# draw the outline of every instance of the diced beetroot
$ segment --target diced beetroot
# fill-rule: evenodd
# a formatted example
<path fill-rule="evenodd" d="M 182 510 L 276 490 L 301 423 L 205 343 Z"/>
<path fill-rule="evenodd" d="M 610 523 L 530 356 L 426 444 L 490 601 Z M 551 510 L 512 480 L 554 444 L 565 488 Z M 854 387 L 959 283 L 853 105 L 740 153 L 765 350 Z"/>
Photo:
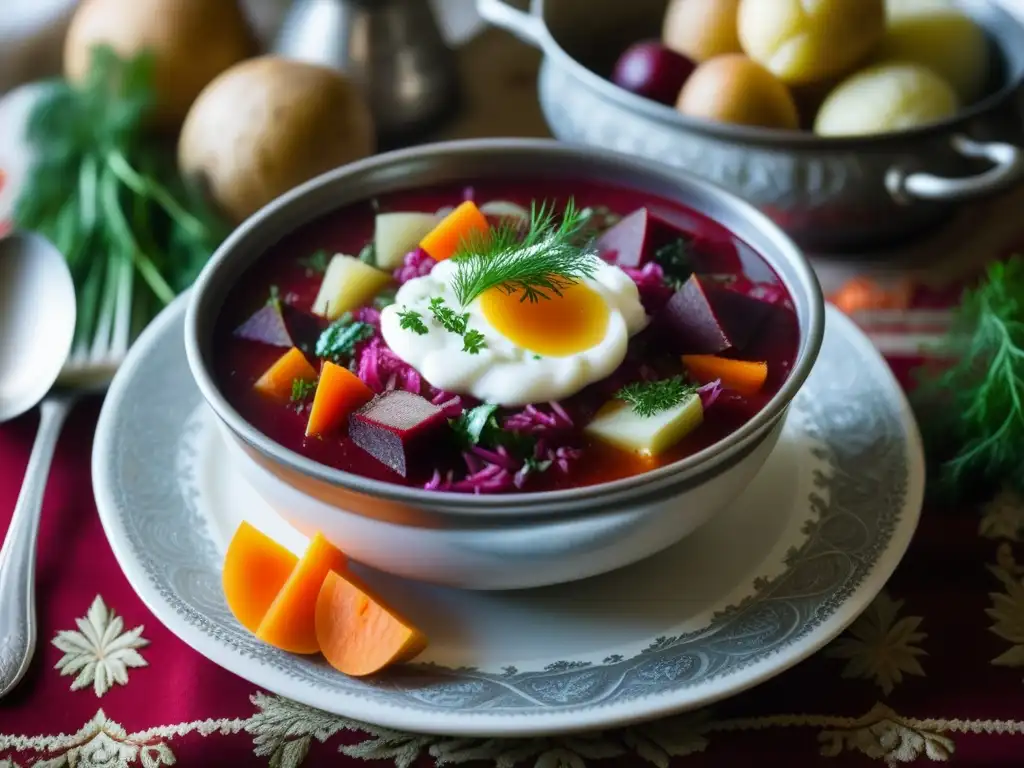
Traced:
<path fill-rule="evenodd" d="M 391 390 L 378 396 L 349 417 L 349 436 L 356 445 L 403 477 L 407 477 L 411 464 L 416 457 L 431 449 L 436 440 L 436 430 L 448 427 L 444 410 L 421 396 L 402 390 Z"/>
<path fill-rule="evenodd" d="M 655 249 L 681 234 L 666 222 L 653 215 L 645 208 L 640 208 L 624 217 L 617 223 L 605 231 L 597 240 L 596 247 L 600 256 L 611 263 L 625 267 L 640 267 L 653 257 Z"/>
<path fill-rule="evenodd" d="M 295 346 L 302 348 L 311 347 L 322 330 L 322 323 L 314 316 L 280 301 L 275 300 L 268 303 L 259 309 L 234 331 L 234 336 L 278 347 L 289 348 Z"/>
<path fill-rule="evenodd" d="M 672 297 L 659 314 L 657 319 L 667 343 L 677 354 L 716 354 L 730 350 L 742 350 L 766 315 L 770 305 L 729 290 L 692 275 Z"/>

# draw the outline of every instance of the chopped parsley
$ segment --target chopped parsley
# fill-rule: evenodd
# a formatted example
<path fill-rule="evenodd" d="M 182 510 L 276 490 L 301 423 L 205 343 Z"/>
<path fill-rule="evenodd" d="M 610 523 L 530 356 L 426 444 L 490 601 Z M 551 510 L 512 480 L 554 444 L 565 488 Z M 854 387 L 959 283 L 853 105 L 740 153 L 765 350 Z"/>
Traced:
<path fill-rule="evenodd" d="M 486 433 L 492 439 L 494 434 L 502 431 L 497 421 L 495 414 L 498 408 L 496 404 L 485 403 L 466 411 L 456 419 L 450 420 L 450 424 L 463 445 L 467 447 L 480 444 Z M 489 443 L 493 441 L 489 439 L 485 441 Z"/>
<path fill-rule="evenodd" d="M 464 344 L 463 351 L 473 354 L 479 354 L 480 350 L 486 347 L 486 343 L 485 338 L 480 331 L 473 329 L 468 329 L 463 337 Z"/>
<path fill-rule="evenodd" d="M 398 313 L 401 328 L 410 330 L 419 335 L 427 335 L 428 329 L 424 322 L 421 314 L 414 310 L 407 309 Z"/>
<path fill-rule="evenodd" d="M 353 320 L 351 313 L 345 313 L 321 333 L 316 343 L 315 352 L 318 357 L 329 359 L 335 362 L 353 355 L 356 344 L 371 337 L 374 332 L 373 326 L 367 323 Z"/>
<path fill-rule="evenodd" d="M 673 408 L 681 403 L 689 396 L 696 392 L 696 387 L 685 382 L 682 376 L 676 376 L 672 378 L 654 381 L 636 382 L 623 387 L 616 393 L 615 398 L 629 403 L 636 414 L 642 417 L 649 417 L 665 410 Z"/>
<path fill-rule="evenodd" d="M 291 401 L 297 403 L 304 402 L 315 393 L 317 386 L 317 382 L 312 380 L 294 379 L 292 383 Z"/>
<path fill-rule="evenodd" d="M 305 267 L 308 275 L 323 274 L 326 272 L 328 266 L 329 258 L 327 251 L 320 249 L 311 254 L 308 258 L 299 258 L 299 264 Z"/>
<path fill-rule="evenodd" d="M 655 262 L 662 268 L 666 283 L 677 289 L 682 286 L 694 271 L 690 251 L 690 243 L 687 239 L 680 237 L 656 249 L 654 256 Z"/>
<path fill-rule="evenodd" d="M 444 299 L 440 297 L 433 297 L 430 302 L 430 309 L 434 317 L 437 321 L 445 330 L 458 335 L 465 335 L 469 316 L 468 313 L 459 314 L 446 305 Z"/>

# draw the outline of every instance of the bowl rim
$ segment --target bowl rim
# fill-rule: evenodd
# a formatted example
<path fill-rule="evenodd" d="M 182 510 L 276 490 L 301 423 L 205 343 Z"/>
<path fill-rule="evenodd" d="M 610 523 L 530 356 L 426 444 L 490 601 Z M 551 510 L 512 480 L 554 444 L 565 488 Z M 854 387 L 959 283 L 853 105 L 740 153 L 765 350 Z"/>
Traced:
<path fill-rule="evenodd" d="M 708 135 L 723 140 L 771 146 L 787 145 L 795 149 L 873 149 L 888 142 L 919 139 L 947 133 L 1003 105 L 1024 85 L 1024 65 L 998 89 L 987 94 L 948 118 L 906 129 L 874 134 L 842 136 L 820 136 L 810 129 L 789 130 L 727 123 L 680 114 L 673 106 L 660 103 L 626 90 L 586 66 L 564 49 L 548 26 L 545 13 L 549 0 L 532 0 L 530 14 L 536 17 L 542 26 L 544 39 L 538 41 L 545 57 L 569 69 L 576 79 L 603 98 L 615 102 L 624 110 L 635 113 L 670 127 Z M 968 9 L 984 9 L 983 13 L 994 14 L 997 23 L 1016 30 L 1018 36 L 1024 43 L 1024 21 L 993 0 L 954 0 L 954 7 L 959 8 L 977 24 L 978 11 Z M 980 24 L 989 42 L 997 48 L 1000 55 L 1007 56 L 1006 47 L 991 31 L 992 24 Z"/>
<path fill-rule="evenodd" d="M 233 433 L 267 457 L 313 479 L 375 498 L 451 513 L 518 512 L 532 507 L 558 508 L 583 501 L 637 491 L 674 476 L 708 472 L 769 431 L 807 379 L 818 356 L 824 335 L 825 301 L 818 279 L 806 256 L 776 224 L 750 204 L 717 185 L 690 174 L 633 156 L 549 139 L 487 138 L 435 142 L 378 154 L 328 171 L 281 195 L 250 216 L 225 239 L 197 277 L 190 292 L 184 326 L 185 351 L 193 378 L 207 403 Z M 209 340 L 213 328 L 200 328 L 200 320 L 206 315 L 207 291 L 220 272 L 230 267 L 238 246 L 319 189 L 369 171 L 421 161 L 439 154 L 456 156 L 516 152 L 541 157 L 552 156 L 628 169 L 646 179 L 691 188 L 750 223 L 772 242 L 807 300 L 807 323 L 800 329 L 797 355 L 787 379 L 771 399 L 750 420 L 720 440 L 691 455 L 649 471 L 604 483 L 551 491 L 481 494 L 431 490 L 369 478 L 322 464 L 278 443 L 246 420 L 223 395 L 205 361 L 203 338 Z M 758 256 L 778 273 L 777 261 L 757 252 Z M 313 216 L 290 230 L 294 231 L 318 216 Z M 787 291 L 794 294 L 794 287 L 786 283 Z"/>

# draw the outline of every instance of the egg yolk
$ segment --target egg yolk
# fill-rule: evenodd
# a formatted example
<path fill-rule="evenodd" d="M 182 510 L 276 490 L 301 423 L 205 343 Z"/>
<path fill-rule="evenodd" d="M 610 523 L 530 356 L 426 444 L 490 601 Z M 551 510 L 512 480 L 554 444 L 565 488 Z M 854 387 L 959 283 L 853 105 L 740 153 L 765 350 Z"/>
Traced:
<path fill-rule="evenodd" d="M 521 291 L 509 294 L 498 288 L 489 289 L 480 298 L 482 313 L 493 328 L 515 344 L 540 355 L 556 357 L 568 356 L 594 347 L 605 338 L 609 321 L 609 308 L 601 296 L 583 283 L 577 283 L 562 290 L 561 297 L 547 292 L 548 298 L 535 301 L 523 301 Z"/>

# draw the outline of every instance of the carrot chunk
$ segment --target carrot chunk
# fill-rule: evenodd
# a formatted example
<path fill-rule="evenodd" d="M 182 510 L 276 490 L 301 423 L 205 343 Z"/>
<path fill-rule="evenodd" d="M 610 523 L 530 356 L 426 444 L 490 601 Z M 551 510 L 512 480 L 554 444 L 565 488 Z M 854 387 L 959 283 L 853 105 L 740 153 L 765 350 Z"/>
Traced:
<path fill-rule="evenodd" d="M 472 201 L 465 201 L 435 226 L 420 242 L 419 246 L 438 262 L 447 259 L 456 253 L 463 241 L 468 239 L 474 231 L 485 237 L 489 232 L 489 225 L 486 218 Z"/>
<path fill-rule="evenodd" d="M 228 607 L 239 622 L 250 631 L 255 633 L 268 610 L 298 562 L 298 557 L 249 524 L 243 521 L 236 531 L 229 545 L 223 566 L 222 583 Z"/>
<path fill-rule="evenodd" d="M 428 639 L 407 620 L 399 615 L 350 573 L 333 572 L 328 574 L 320 591 L 316 606 L 316 632 L 321 651 L 328 662 L 342 673 L 353 676 L 366 676 L 381 670 L 390 665 L 410 660 L 423 651 Z"/>
<path fill-rule="evenodd" d="M 254 385 L 254 389 L 271 398 L 281 401 L 287 401 L 291 398 L 293 382 L 297 380 L 312 381 L 317 378 L 316 371 L 303 354 L 297 347 L 292 347 L 273 364 L 257 381 Z"/>
<path fill-rule="evenodd" d="M 351 413 L 364 405 L 373 398 L 374 393 L 361 379 L 346 368 L 329 361 L 324 361 L 306 429 L 305 436 L 322 435 L 338 428 Z"/>
<path fill-rule="evenodd" d="M 258 638 L 282 650 L 300 654 L 312 654 L 320 650 L 315 627 L 315 619 L 317 600 L 326 576 L 333 570 L 342 570 L 346 564 L 346 557 L 321 535 L 317 534 L 311 541 L 307 549 L 292 571 L 262 618 L 255 633 Z"/>
<path fill-rule="evenodd" d="M 759 391 L 766 381 L 768 370 L 766 362 L 757 362 L 731 359 L 712 355 L 682 355 L 682 362 L 692 376 L 704 383 L 720 379 L 723 387 L 730 389 L 744 395 L 752 395 Z"/>

